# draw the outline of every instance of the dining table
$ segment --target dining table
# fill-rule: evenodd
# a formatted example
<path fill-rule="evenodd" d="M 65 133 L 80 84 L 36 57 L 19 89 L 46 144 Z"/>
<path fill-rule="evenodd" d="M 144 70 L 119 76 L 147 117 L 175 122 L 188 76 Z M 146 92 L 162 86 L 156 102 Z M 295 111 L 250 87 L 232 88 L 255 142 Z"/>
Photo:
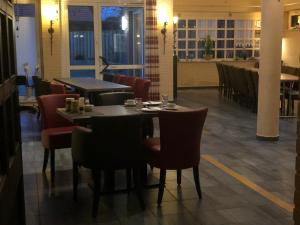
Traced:
<path fill-rule="evenodd" d="M 82 126 L 88 127 L 91 123 L 91 118 L 97 116 L 122 116 L 139 115 L 145 119 L 158 117 L 159 111 L 171 111 L 178 112 L 182 111 L 191 110 L 191 108 L 186 107 L 177 105 L 173 105 L 173 108 L 164 107 L 158 102 L 154 102 L 148 101 L 150 102 L 144 102 L 144 108 L 138 108 L 135 106 L 118 105 L 100 106 L 95 106 L 92 111 L 79 113 L 81 112 L 71 113 L 73 112 L 67 112 L 65 108 L 57 108 L 56 112 L 61 116 L 71 122 L 77 125 Z M 115 186 L 113 176 L 114 178 L 114 171 L 110 170 L 109 171 L 105 171 L 104 176 L 104 185 L 106 190 L 102 193 L 109 193 L 113 192 L 117 193 L 121 192 L 127 192 L 127 190 L 114 190 Z M 147 165 L 145 164 L 142 172 L 143 182 L 146 188 L 155 188 L 159 185 L 156 184 L 152 185 L 147 184 Z M 150 104 L 153 103 L 154 105 Z"/>
<path fill-rule="evenodd" d="M 192 109 L 187 107 L 176 105 L 172 108 L 167 108 L 160 105 L 155 105 L 151 106 L 145 102 L 143 108 L 138 108 L 134 106 L 117 105 L 101 106 L 97 106 L 93 107 L 92 111 L 88 112 L 79 112 L 75 113 L 67 112 L 65 108 L 58 108 L 57 111 L 58 114 L 69 121 L 75 124 L 84 126 L 90 123 L 91 118 L 97 116 L 121 116 L 140 115 L 144 118 L 153 118 L 158 116 L 159 111 L 171 111 L 178 112 Z"/>
<path fill-rule="evenodd" d="M 282 73 L 280 74 L 281 90 L 283 94 L 284 95 L 285 95 L 287 89 L 288 96 L 288 100 L 287 111 L 285 111 L 285 107 L 286 106 L 282 107 L 281 116 L 280 116 L 281 118 L 290 117 L 296 117 L 293 115 L 292 108 L 292 103 L 291 105 L 292 99 L 293 87 L 295 83 L 299 82 L 299 77 L 295 75 L 284 73 Z M 257 68 L 245 68 L 247 69 L 258 73 L 259 75 L 259 69 Z"/>
<path fill-rule="evenodd" d="M 93 104 L 95 99 L 95 95 L 99 93 L 105 92 L 120 91 L 131 91 L 133 87 L 129 86 L 120 84 L 112 82 L 102 80 L 93 78 L 54 78 L 55 81 L 71 87 L 75 89 L 76 91 L 80 93 L 85 97 L 89 98 Z"/>

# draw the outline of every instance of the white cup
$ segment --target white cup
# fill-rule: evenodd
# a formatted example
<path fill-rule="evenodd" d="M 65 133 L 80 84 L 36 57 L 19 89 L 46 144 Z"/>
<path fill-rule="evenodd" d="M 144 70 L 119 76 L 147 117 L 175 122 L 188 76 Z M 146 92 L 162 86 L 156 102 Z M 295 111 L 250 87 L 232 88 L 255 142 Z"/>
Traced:
<path fill-rule="evenodd" d="M 136 104 L 136 100 L 134 99 L 127 99 L 126 102 L 127 105 L 135 105 Z"/>
<path fill-rule="evenodd" d="M 176 105 L 175 103 L 167 103 L 167 108 L 173 109 L 177 106 Z"/>

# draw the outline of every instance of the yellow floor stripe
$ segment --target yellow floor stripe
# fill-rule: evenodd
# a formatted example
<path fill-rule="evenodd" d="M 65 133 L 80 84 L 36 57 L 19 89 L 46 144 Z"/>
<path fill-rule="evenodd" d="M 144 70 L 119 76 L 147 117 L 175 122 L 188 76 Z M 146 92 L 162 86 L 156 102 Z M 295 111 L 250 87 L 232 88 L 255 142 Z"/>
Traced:
<path fill-rule="evenodd" d="M 291 213 L 293 212 L 294 206 L 294 205 L 288 203 L 256 184 L 247 178 L 239 174 L 231 169 L 212 157 L 208 155 L 202 155 L 201 158 L 207 161 L 223 171 L 237 180 L 249 188 L 255 191 L 278 206 L 282 208 Z"/>

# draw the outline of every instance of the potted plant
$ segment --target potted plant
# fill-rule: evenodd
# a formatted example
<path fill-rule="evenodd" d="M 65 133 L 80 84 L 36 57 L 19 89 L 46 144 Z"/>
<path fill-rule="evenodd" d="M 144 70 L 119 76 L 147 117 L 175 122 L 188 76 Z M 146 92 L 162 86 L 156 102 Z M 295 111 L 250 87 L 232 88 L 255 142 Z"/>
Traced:
<path fill-rule="evenodd" d="M 207 35 L 205 39 L 204 40 L 205 44 L 204 42 L 205 55 L 205 59 L 208 60 L 212 59 L 213 55 L 213 51 L 212 50 L 214 42 L 211 39 L 210 35 Z"/>

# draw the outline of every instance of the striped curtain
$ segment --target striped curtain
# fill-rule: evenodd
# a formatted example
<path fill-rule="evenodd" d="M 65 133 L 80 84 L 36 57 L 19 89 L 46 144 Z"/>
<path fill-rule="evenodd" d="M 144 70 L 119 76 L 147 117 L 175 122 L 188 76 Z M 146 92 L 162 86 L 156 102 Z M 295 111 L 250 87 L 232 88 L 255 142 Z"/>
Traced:
<path fill-rule="evenodd" d="M 157 31 L 157 25 L 156 4 L 156 0 L 146 0 L 146 14 L 145 37 L 145 70 L 144 68 L 145 74 L 145 78 L 151 80 L 151 86 L 149 92 L 149 98 L 152 100 L 160 100 L 160 95 L 159 91 L 160 85 L 159 62 L 158 40 Z"/>

